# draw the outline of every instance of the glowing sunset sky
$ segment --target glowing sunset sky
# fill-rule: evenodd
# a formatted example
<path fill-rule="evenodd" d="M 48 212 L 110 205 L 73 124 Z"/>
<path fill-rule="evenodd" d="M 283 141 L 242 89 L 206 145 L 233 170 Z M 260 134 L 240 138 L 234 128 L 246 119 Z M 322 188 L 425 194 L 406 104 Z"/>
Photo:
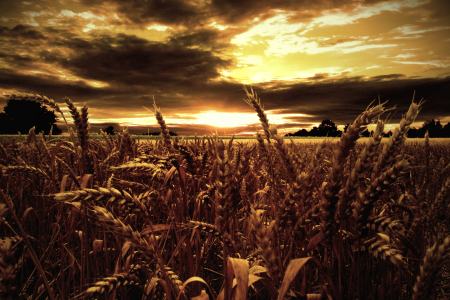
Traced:
<path fill-rule="evenodd" d="M 427 119 L 440 119 L 443 125 L 450 121 L 450 0 L 395 0 L 391 1 L 365 0 L 208 0 L 204 1 L 158 0 L 49 0 L 23 1 L 1 0 L 0 5 L 0 93 L 25 92 L 46 95 L 64 106 L 62 96 L 69 96 L 77 106 L 88 103 L 92 132 L 109 125 L 128 126 L 131 132 L 140 133 L 157 130 L 156 118 L 142 106 L 152 109 L 153 95 L 171 130 L 179 134 L 208 134 L 217 129 L 219 134 L 252 133 L 259 124 L 256 114 L 244 101 L 243 85 L 250 86 L 258 93 L 272 122 L 282 131 L 291 132 L 315 126 L 324 119 L 331 119 L 338 125 L 350 124 L 379 94 L 382 101 L 389 100 L 388 107 L 398 106 L 390 122 L 398 122 L 402 113 L 406 112 L 415 89 L 417 101 L 424 97 L 427 101 L 417 120 L 417 126 Z M 5 106 L 7 99 L 0 95 L 0 107 Z"/>

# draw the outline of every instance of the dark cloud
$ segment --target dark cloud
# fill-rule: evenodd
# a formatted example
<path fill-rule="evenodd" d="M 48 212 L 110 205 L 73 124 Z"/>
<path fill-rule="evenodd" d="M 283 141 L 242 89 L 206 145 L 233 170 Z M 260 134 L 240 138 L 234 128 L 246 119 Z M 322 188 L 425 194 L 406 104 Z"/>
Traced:
<path fill-rule="evenodd" d="M 384 75 L 374 76 L 370 78 L 370 80 L 375 81 L 379 81 L 390 80 L 395 79 L 406 78 L 406 76 L 402 74 L 387 74 L 389 75 Z"/>
<path fill-rule="evenodd" d="M 313 76 L 308 78 L 310 80 L 320 80 L 325 79 L 329 77 L 329 73 L 318 73 Z"/>
<path fill-rule="evenodd" d="M 79 51 L 86 51 L 93 50 L 97 47 L 98 48 L 96 49 L 101 48 L 99 44 L 100 43 L 93 42 L 80 38 L 75 37 L 67 38 L 63 38 L 55 37 L 52 42 L 53 46 L 60 47 L 66 47 L 72 49 L 70 50 Z M 56 61 L 56 57 L 52 59 Z M 107 39 L 107 37 L 104 38 Z"/>
<path fill-rule="evenodd" d="M 80 97 L 84 99 L 88 96 L 92 98 L 97 97 L 100 95 L 107 96 L 114 91 L 100 90 L 87 85 L 83 82 L 69 82 L 54 76 L 38 75 L 39 76 L 21 74 L 13 70 L 2 68 L 0 68 L 0 82 L 1 88 L 8 90 L 18 90 L 19 92 L 41 94 L 45 95 L 56 100 L 60 99 L 65 96 L 77 98 Z"/>
<path fill-rule="evenodd" d="M 210 49 L 213 51 L 217 51 L 226 48 L 230 47 L 229 42 L 230 37 L 228 34 L 216 29 L 200 29 L 195 31 L 189 32 L 185 32 L 178 34 L 174 34 L 169 40 L 170 44 L 174 46 L 181 47 L 199 47 L 203 49 Z"/>
<path fill-rule="evenodd" d="M 29 56 L 25 56 L 14 54 L 9 54 L 1 52 L 0 53 L 0 58 L 3 58 L 13 63 L 14 63 L 15 66 L 28 66 L 29 64 L 30 63 L 36 60 Z"/>
<path fill-rule="evenodd" d="M 37 30 L 31 29 L 33 27 L 29 26 L 22 25 L 18 25 L 12 28 L 1 26 L 0 27 L 0 38 L 4 38 L 6 37 L 10 38 L 31 39 L 45 39 L 45 37 L 41 32 Z"/>
<path fill-rule="evenodd" d="M 116 84 L 146 86 L 183 85 L 202 84 L 209 80 L 220 76 L 216 68 L 228 66 L 229 62 L 215 56 L 210 52 L 197 49 L 185 48 L 169 44 L 148 41 L 137 37 L 120 34 L 116 37 L 106 36 L 99 36 L 96 40 L 89 43 L 76 39 L 56 42 L 56 45 L 69 47 L 76 50 L 76 54 L 70 57 L 55 56 L 50 53 L 43 51 L 41 56 L 48 62 L 58 62 L 63 67 L 84 78 L 99 80 Z"/>
<path fill-rule="evenodd" d="M 448 23 L 450 12 L 450 2 L 446 0 L 432 0 L 431 2 L 423 6 L 433 12 L 429 15 L 430 20 L 437 21 L 447 20 L 447 25 Z"/>
<path fill-rule="evenodd" d="M 257 17 L 261 20 L 271 17 L 274 13 L 273 10 L 286 10 L 298 12 L 298 16 L 292 18 L 296 20 L 307 18 L 311 18 L 320 14 L 321 11 L 331 9 L 353 7 L 356 1 L 351 0 L 280 0 L 212 0 L 212 11 L 218 16 L 228 23 L 241 23 L 247 20 L 250 21 Z M 382 2 L 385 0 L 371 0 L 369 4 L 374 4 L 378 2 Z M 305 9 L 309 12 L 304 13 Z"/>
<path fill-rule="evenodd" d="M 61 97 L 65 95 L 76 97 L 81 101 L 95 100 L 96 105 L 105 105 L 109 107 L 123 107 L 125 100 L 129 107 L 137 107 L 148 106 L 154 94 L 163 107 L 176 106 L 183 112 L 198 111 L 200 107 L 211 108 L 216 107 L 225 107 L 225 101 L 236 96 L 233 100 L 242 99 L 242 85 L 223 82 L 211 82 L 220 75 L 218 69 L 228 66 L 231 62 L 215 56 L 213 52 L 200 49 L 190 49 L 191 46 L 204 40 L 205 44 L 214 39 L 214 31 L 208 30 L 187 36 L 179 35 L 166 43 L 158 42 L 150 42 L 141 38 L 122 34 L 115 36 L 102 35 L 90 40 L 70 35 L 63 31 L 64 36 L 57 35 L 58 29 L 46 28 L 51 34 L 47 43 L 35 48 L 26 49 L 22 51 L 33 55 L 18 55 L 12 49 L 7 53 L 0 51 L 0 57 L 16 68 L 12 70 L 2 69 L 1 87 L 10 89 L 15 88 L 25 91 L 39 93 L 49 96 L 56 94 Z M 67 71 L 83 79 L 99 81 L 108 85 L 101 88 L 95 88 L 82 81 L 71 83 L 54 76 L 24 75 L 20 71 L 43 63 L 54 65 L 62 71 L 63 76 Z M 8 48 L 14 49 L 20 43 L 16 42 Z M 230 91 L 237 90 L 239 94 Z"/>
<path fill-rule="evenodd" d="M 379 78 L 364 80 L 360 77 L 347 78 L 331 81 L 326 81 L 314 83 L 280 84 L 277 88 L 283 87 L 283 89 L 269 88 L 264 89 L 264 85 L 253 87 L 258 92 L 266 110 L 275 109 L 281 109 L 291 112 L 312 115 L 316 123 L 326 119 L 330 119 L 341 125 L 351 122 L 374 100 L 377 105 L 379 96 L 382 102 L 389 100 L 387 107 L 397 106 L 396 112 L 393 116 L 392 122 L 398 122 L 402 116 L 408 109 L 415 91 L 415 102 L 423 98 L 427 100 L 417 120 L 430 119 L 450 115 L 450 108 L 448 101 L 450 94 L 450 77 L 440 78 L 404 78 L 398 74 L 385 75 L 385 78 L 394 78 L 385 82 Z M 300 118 L 303 123 L 305 118 Z"/>
<path fill-rule="evenodd" d="M 90 6 L 97 5 L 111 4 L 112 3 L 117 5 L 117 13 L 125 17 L 132 22 L 139 24 L 158 23 L 168 25 L 183 25 L 189 27 L 194 27 L 205 20 L 207 12 L 203 8 L 198 5 L 193 4 L 189 1 L 177 0 L 149 0 L 145 1 L 141 0 L 114 0 L 110 1 L 98 0 L 81 0 L 82 3 Z"/>
<path fill-rule="evenodd" d="M 5 1 L 0 1 L 0 12 L 1 12 L 3 16 L 15 15 L 16 14 L 20 11 L 23 6 L 23 4 L 19 1 L 3 0 Z"/>

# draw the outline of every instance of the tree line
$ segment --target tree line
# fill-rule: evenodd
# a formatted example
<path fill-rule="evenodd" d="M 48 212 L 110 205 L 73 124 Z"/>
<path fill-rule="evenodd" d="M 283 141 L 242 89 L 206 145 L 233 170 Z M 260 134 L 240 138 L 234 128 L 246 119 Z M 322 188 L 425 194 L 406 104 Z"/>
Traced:
<path fill-rule="evenodd" d="M 430 138 L 450 137 L 450 122 L 445 125 L 446 126 L 441 125 L 440 120 L 436 121 L 433 119 L 430 121 L 428 120 L 424 122 L 420 128 L 410 128 L 408 132 L 408 138 L 424 138 L 427 131 Z M 317 128 L 317 126 L 314 127 L 309 131 L 302 129 L 292 134 L 292 133 L 287 134 L 284 136 L 316 137 L 338 137 L 342 135 L 342 133 L 347 131 L 350 124 L 345 125 L 344 131 L 339 130 L 333 121 L 329 120 L 323 120 L 321 124 Z M 360 134 L 364 137 L 369 137 L 373 135 L 373 131 L 366 130 Z M 392 131 L 388 132 L 383 134 L 386 138 L 392 135 Z"/>

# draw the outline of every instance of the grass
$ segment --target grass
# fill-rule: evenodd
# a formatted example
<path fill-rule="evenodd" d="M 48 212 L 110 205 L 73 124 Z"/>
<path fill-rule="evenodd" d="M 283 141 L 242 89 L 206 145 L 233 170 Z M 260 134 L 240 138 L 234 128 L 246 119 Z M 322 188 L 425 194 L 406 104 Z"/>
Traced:
<path fill-rule="evenodd" d="M 275 299 L 444 299 L 450 296 L 449 256 L 450 252 L 450 142 L 406 140 L 407 131 L 419 112 L 422 104 L 413 102 L 391 138 L 381 138 L 384 125 L 380 117 L 387 110 L 384 104 L 370 107 L 360 115 L 340 139 L 321 139 L 316 142 L 292 143 L 280 135 L 275 125 L 268 123 L 261 102 L 253 91 L 246 91 L 248 103 L 260 117 L 264 131 L 257 133 L 253 144 L 211 136 L 194 139 L 166 136 L 157 140 L 146 140 L 123 131 L 114 137 L 89 134 L 88 107 L 80 111 L 66 98 L 75 125 L 67 139 L 48 139 L 31 131 L 27 136 L 0 139 L 0 295 L 1 299 L 180 299 Z M 40 96 L 27 94 L 9 96 L 43 102 L 53 108 L 60 108 L 53 100 Z M 362 140 L 359 135 L 371 122 L 378 124 L 374 136 Z M 168 132 L 162 111 L 155 106 L 155 116 L 163 131 Z"/>

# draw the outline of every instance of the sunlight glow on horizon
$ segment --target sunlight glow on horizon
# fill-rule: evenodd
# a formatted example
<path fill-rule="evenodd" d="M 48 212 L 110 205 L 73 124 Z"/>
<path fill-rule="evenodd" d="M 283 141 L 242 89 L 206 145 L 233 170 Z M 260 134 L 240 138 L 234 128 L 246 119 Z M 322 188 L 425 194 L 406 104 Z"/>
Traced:
<path fill-rule="evenodd" d="M 240 113 L 219 112 L 212 110 L 193 114 L 185 114 L 185 118 L 179 114 L 180 118 L 168 117 L 164 117 L 165 121 L 168 126 L 191 125 L 207 125 L 219 128 L 240 127 L 244 127 L 253 125 L 260 126 L 260 121 L 256 113 Z M 155 117 L 150 114 L 145 117 L 113 118 L 98 119 L 90 117 L 90 122 L 98 124 L 105 123 L 116 123 L 122 126 L 142 126 L 157 125 Z M 280 126 L 289 122 L 292 122 L 290 118 L 296 118 L 301 117 L 308 118 L 313 117 L 305 114 L 281 113 L 275 114 L 270 111 L 266 111 L 268 115 L 270 124 L 274 124 Z"/>

